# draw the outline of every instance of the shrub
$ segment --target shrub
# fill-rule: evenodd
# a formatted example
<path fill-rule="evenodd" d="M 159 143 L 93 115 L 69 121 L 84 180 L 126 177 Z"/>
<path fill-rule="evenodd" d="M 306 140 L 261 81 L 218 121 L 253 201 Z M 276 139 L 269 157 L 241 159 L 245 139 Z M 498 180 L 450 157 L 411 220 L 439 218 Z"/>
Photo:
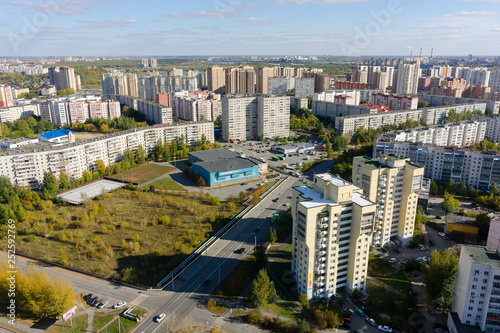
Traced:
<path fill-rule="evenodd" d="M 35 235 L 31 235 L 29 236 L 24 239 L 26 243 L 27 242 L 32 242 L 36 241 L 37 237 Z"/>
<path fill-rule="evenodd" d="M 303 293 L 299 295 L 298 300 L 301 305 L 306 308 L 310 307 L 309 306 L 309 301 L 306 294 L 304 293 Z"/>
<path fill-rule="evenodd" d="M 214 309 L 216 306 L 217 305 L 215 300 L 211 299 L 210 298 L 207 302 L 206 308 L 207 307 L 209 309 Z"/>
<path fill-rule="evenodd" d="M 248 314 L 248 322 L 252 324 L 255 324 L 259 323 L 262 319 L 262 314 L 260 310 L 251 310 Z"/>

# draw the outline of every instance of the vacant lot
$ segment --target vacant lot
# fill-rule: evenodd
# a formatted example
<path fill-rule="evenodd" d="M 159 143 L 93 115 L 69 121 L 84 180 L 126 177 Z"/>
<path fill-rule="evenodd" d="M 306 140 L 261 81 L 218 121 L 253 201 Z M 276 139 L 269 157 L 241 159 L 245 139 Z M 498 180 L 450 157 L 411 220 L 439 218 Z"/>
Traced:
<path fill-rule="evenodd" d="M 210 195 L 195 192 L 173 195 L 136 191 L 121 189 L 100 200 L 92 201 L 80 206 L 48 206 L 42 211 L 29 211 L 26 222 L 18 223 L 18 251 L 39 258 L 59 263 L 108 278 L 117 278 L 132 283 L 153 286 L 214 232 L 224 225 L 243 208 L 236 203 L 221 203 L 211 200 Z M 6 248 L 6 239 L 0 241 L 0 246 Z"/>
<path fill-rule="evenodd" d="M 123 181 L 135 184 L 141 184 L 151 180 L 169 173 L 175 170 L 175 168 L 152 163 L 147 164 L 143 164 L 137 167 L 131 169 L 125 172 L 117 174 L 110 178 L 120 181 Z"/>

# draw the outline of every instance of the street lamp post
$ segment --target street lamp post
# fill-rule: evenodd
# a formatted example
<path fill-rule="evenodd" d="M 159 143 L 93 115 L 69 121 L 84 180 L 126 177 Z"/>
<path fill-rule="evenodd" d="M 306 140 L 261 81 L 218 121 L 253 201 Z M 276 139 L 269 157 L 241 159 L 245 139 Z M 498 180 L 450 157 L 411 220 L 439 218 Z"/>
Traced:
<path fill-rule="evenodd" d="M 256 249 L 257 243 L 256 231 L 255 233 L 254 231 L 254 236 L 255 242 L 254 249 Z"/>

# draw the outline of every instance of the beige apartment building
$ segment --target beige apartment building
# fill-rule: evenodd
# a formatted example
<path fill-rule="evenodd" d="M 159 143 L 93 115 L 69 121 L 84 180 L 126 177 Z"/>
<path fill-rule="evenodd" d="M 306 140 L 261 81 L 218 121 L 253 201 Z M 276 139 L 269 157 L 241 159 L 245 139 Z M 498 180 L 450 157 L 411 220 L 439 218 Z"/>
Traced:
<path fill-rule="evenodd" d="M 413 237 L 415 216 L 417 209 L 418 196 L 421 191 L 424 168 L 411 163 L 409 158 L 399 158 L 394 155 L 382 155 L 376 158 L 355 157 L 353 161 L 352 177 L 353 183 L 361 188 L 363 194 L 367 199 L 377 203 L 377 211 L 372 242 L 373 246 L 384 246 L 391 240 L 402 246 L 407 246 Z"/>
<path fill-rule="evenodd" d="M 292 206 L 293 227 L 292 240 L 293 251 L 292 270 L 296 280 L 299 293 L 305 293 L 309 299 L 327 298 L 342 288 L 351 293 L 355 289 L 365 290 L 369 251 L 371 242 L 376 210 L 376 204 L 363 196 L 362 189 L 344 180 L 330 174 L 315 174 L 313 187 L 301 186 L 293 187 Z"/>

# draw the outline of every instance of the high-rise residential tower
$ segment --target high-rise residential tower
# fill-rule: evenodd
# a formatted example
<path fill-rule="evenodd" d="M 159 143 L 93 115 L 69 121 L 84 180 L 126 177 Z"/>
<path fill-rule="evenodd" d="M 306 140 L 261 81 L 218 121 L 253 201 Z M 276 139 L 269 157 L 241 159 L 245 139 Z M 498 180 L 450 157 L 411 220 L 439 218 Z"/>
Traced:
<path fill-rule="evenodd" d="M 292 262 L 292 272 L 296 280 L 298 292 L 306 294 L 308 299 L 319 298 L 327 298 L 342 288 L 349 292 L 357 289 L 365 291 L 369 251 L 372 235 L 376 211 L 376 204 L 364 197 L 360 188 L 344 180 L 329 174 L 316 174 L 314 178 L 313 187 L 305 186 L 293 187 L 291 215 L 293 219 L 292 240 L 293 253 Z"/>
<path fill-rule="evenodd" d="M 364 195 L 370 200 L 377 203 L 377 211 L 373 239 L 373 246 L 384 246 L 390 241 L 396 241 L 399 245 L 407 246 L 413 238 L 415 216 L 417 209 L 418 197 L 422 184 L 424 168 L 411 163 L 409 158 L 399 158 L 393 155 L 382 155 L 376 158 L 355 157 L 353 161 L 352 177 L 353 183 L 361 188 Z"/>
<path fill-rule="evenodd" d="M 80 76 L 74 74 L 74 69 L 69 67 L 49 67 L 49 76 L 50 84 L 55 85 L 57 90 L 72 89 L 76 92 L 81 90 Z"/>
<path fill-rule="evenodd" d="M 420 75 L 420 62 L 421 61 L 417 60 L 410 63 L 400 63 L 397 74 L 396 88 L 395 92 L 398 94 L 417 94 L 418 90 L 418 82 Z"/>

